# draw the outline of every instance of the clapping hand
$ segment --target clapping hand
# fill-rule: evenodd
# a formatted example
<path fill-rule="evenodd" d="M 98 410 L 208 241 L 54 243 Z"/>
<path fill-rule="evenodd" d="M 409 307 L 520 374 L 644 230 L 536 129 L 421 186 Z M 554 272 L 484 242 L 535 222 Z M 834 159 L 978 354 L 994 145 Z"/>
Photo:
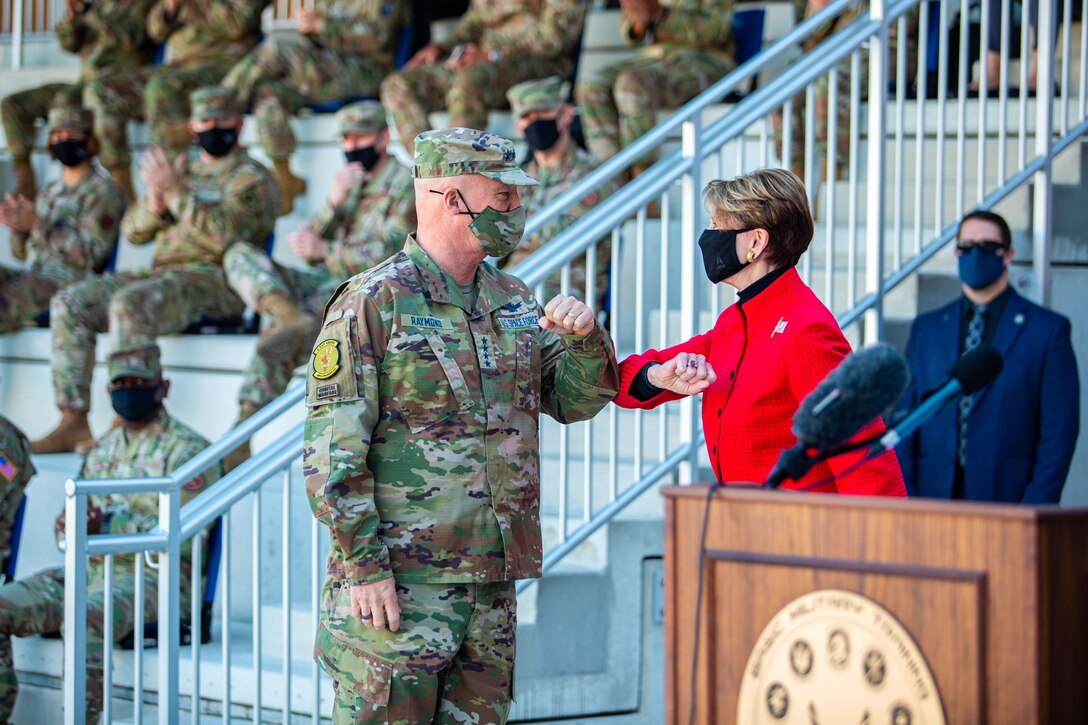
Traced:
<path fill-rule="evenodd" d="M 542 329 L 551 331 L 561 335 L 568 335 L 585 336 L 592 332 L 596 323 L 593 311 L 584 303 L 571 296 L 559 294 L 550 301 L 544 310 L 545 316 L 541 318 L 539 323 Z"/>
<path fill-rule="evenodd" d="M 294 14 L 299 32 L 304 35 L 317 35 L 324 31 L 325 25 L 325 18 L 313 8 L 300 7 Z"/>
<path fill-rule="evenodd" d="M 14 196 L 8 193 L 0 204 L 0 225 L 7 227 L 13 232 L 26 234 L 30 232 L 37 222 L 37 215 L 32 202 L 22 195 Z"/>
<path fill-rule="evenodd" d="M 670 361 L 650 367 L 647 373 L 647 380 L 657 388 L 685 396 L 695 395 L 703 392 L 718 379 L 712 366 L 703 355 L 685 353 L 681 352 Z"/>
<path fill-rule="evenodd" d="M 344 203 L 350 191 L 363 183 L 370 176 L 360 162 L 351 162 L 340 168 L 334 176 L 333 184 L 329 197 L 329 202 L 333 207 L 337 207 Z"/>
<path fill-rule="evenodd" d="M 291 234 L 288 238 L 289 246 L 296 255 L 310 263 L 317 263 L 324 262 L 329 254 L 329 243 L 318 235 L 307 225 L 303 224 L 298 232 Z"/>
<path fill-rule="evenodd" d="M 179 155 L 172 165 L 162 147 L 154 147 L 144 154 L 140 163 L 140 176 L 150 188 L 154 188 L 164 197 L 178 188 L 180 176 L 184 173 L 185 163 L 185 155 Z"/>
<path fill-rule="evenodd" d="M 439 59 L 443 53 L 443 49 L 439 44 L 432 42 L 417 51 L 409 60 L 405 66 L 406 70 L 419 66 L 429 66 L 435 64 Z"/>

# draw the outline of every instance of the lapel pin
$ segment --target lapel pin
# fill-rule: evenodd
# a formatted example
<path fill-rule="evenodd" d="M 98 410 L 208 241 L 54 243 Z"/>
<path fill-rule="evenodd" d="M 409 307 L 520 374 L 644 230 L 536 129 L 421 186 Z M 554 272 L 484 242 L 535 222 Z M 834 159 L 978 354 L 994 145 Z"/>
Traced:
<path fill-rule="evenodd" d="M 1023 313 L 1018 313 L 1014 318 L 1015 324 L 1020 325 L 1024 324 L 1025 317 Z"/>

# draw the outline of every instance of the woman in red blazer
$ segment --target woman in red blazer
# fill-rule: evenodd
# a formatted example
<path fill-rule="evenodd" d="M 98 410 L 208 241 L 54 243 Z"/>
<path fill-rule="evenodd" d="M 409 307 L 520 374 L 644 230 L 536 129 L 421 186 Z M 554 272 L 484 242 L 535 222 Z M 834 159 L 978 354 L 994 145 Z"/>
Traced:
<path fill-rule="evenodd" d="M 702 417 L 709 455 L 717 480 L 729 482 L 763 482 L 782 450 L 797 443 L 789 428 L 802 399 L 852 351 L 833 316 L 798 275 L 795 266 L 813 238 L 813 223 L 802 181 L 786 169 L 765 169 L 727 181 L 712 181 L 703 192 L 712 223 L 699 240 L 707 275 L 713 283 L 724 282 L 738 289 L 738 301 L 722 313 L 713 329 L 672 348 L 629 356 L 620 366 L 621 384 L 616 403 L 622 407 L 647 409 L 690 395 L 703 394 Z M 801 481 L 785 483 L 786 488 L 805 488 L 826 478 L 828 482 L 812 490 L 867 495 L 906 496 L 906 491 L 896 456 L 890 451 L 848 472 L 864 453 L 846 455 L 815 465 Z M 884 431 L 878 419 L 859 432 L 859 438 Z"/>

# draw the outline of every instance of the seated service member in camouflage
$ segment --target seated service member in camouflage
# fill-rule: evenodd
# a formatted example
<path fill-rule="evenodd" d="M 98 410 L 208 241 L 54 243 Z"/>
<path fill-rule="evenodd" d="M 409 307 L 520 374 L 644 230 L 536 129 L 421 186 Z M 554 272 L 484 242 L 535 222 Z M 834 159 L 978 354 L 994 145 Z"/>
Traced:
<path fill-rule="evenodd" d="M 532 152 L 532 159 L 524 171 L 538 181 L 538 185 L 527 189 L 521 197 L 529 218 L 596 168 L 598 164 L 591 155 L 577 146 L 570 132 L 575 110 L 564 100 L 563 83 L 558 76 L 541 80 L 528 81 L 512 87 L 507 94 L 519 134 L 525 138 Z M 601 190 L 588 195 L 531 237 L 524 239 L 515 251 L 500 264 L 502 269 L 512 269 L 575 222 L 614 190 L 614 184 L 610 183 Z M 609 281 L 611 258 L 611 235 L 600 240 L 594 248 L 596 273 L 594 282 L 593 303 L 600 308 L 605 300 Z M 582 253 L 571 265 L 570 294 L 582 300 L 586 299 L 586 257 Z M 544 297 L 549 297 L 560 291 L 560 272 L 546 282 Z"/>
<path fill-rule="evenodd" d="M 274 165 L 282 196 L 282 214 L 290 212 L 295 197 L 305 191 L 306 183 L 290 172 L 289 160 L 297 145 L 288 117 L 307 103 L 333 101 L 354 95 L 377 96 L 380 82 L 392 71 L 401 26 L 407 21 L 407 6 L 405 0 L 316 0 L 311 7 L 298 7 L 294 15 L 300 36 L 291 39 L 269 38 L 255 48 L 230 70 L 222 84 L 236 90 L 243 105 L 252 105 L 262 146 Z"/>
<path fill-rule="evenodd" d="M 34 204 L 24 196 L 12 197 L 9 193 L 0 204 L 0 224 L 11 230 L 10 242 L 13 256 L 28 263 L 22 271 L 0 267 L 0 334 L 15 331 L 47 309 L 52 295 L 60 289 L 102 271 L 116 246 L 127 201 L 121 189 L 92 164 L 97 148 L 90 113 L 77 106 L 50 109 L 48 135 L 50 153 L 62 166 L 61 178 L 46 186 Z"/>
<path fill-rule="evenodd" d="M 142 68 L 151 61 L 155 47 L 146 32 L 146 15 L 152 0 L 66 0 L 67 15 L 54 27 L 58 42 L 63 50 L 80 55 L 80 80 L 76 83 L 52 83 L 12 94 L 0 101 L 0 112 L 16 176 L 19 194 L 30 200 L 34 199 L 37 188 L 31 157 L 36 133 L 35 121 L 46 118 L 50 107 L 80 105 L 82 94 L 88 86 L 107 81 L 142 87 Z M 111 144 L 112 137 L 99 130 L 98 138 L 103 145 L 101 160 L 122 189 L 129 182 L 127 164 L 128 154 L 127 143 L 117 146 Z"/>
<path fill-rule="evenodd" d="M 262 246 L 273 229 L 279 203 L 278 189 L 269 172 L 237 145 L 243 121 L 233 92 L 214 86 L 193 91 L 191 132 L 198 138 L 202 148 L 199 159 L 187 170 L 169 162 L 161 149 L 151 149 L 140 160 L 148 194 L 123 217 L 122 232 L 132 244 L 155 243 L 151 270 L 105 274 L 59 291 L 51 301 L 54 391 L 63 418 L 54 431 L 31 445 L 35 453 L 65 452 L 92 438 L 87 420 L 97 332 L 110 331 L 114 352 L 155 348 L 157 336 L 181 332 L 205 315 L 236 315 L 244 312 L 244 303 L 230 290 L 222 268 L 223 254 L 234 243 Z"/>
<path fill-rule="evenodd" d="M 190 116 L 189 95 L 196 88 L 220 82 L 233 65 L 261 41 L 261 12 L 270 4 L 270 0 L 157 0 L 148 15 L 148 31 L 154 41 L 165 45 L 165 64 L 150 69 L 141 107 L 133 108 L 118 104 L 108 109 L 108 119 L 100 122 L 116 124 L 122 129 L 129 118 L 142 115 L 149 127 L 151 144 L 165 148 L 172 157 L 187 150 L 192 140 L 185 120 Z"/>
<path fill-rule="evenodd" d="M 122 423 L 103 437 L 86 457 L 78 478 L 93 479 L 167 476 L 210 444 L 206 440 L 170 416 L 162 406 L 169 389 L 169 381 L 163 379 L 156 350 L 143 350 L 110 358 L 108 392 Z M 0 723 L 9 722 L 18 691 L 12 659 L 11 638 L 59 631 L 63 628 L 65 570 L 59 566 L 0 586 Z M 103 704 L 102 670 L 104 661 L 105 566 L 102 557 L 90 560 L 84 601 L 87 611 L 87 722 L 96 723 Z M 125 534 L 150 531 L 157 526 L 158 494 L 92 496 L 87 503 L 87 533 Z M 135 622 L 136 563 L 133 555 L 116 555 L 112 575 L 113 634 L 117 641 L 132 632 Z M 144 600 L 142 604 L 145 621 L 157 621 L 157 568 L 147 565 L 144 571 Z M 187 593 L 191 580 L 191 540 L 182 544 L 181 574 L 181 615 L 187 618 L 192 597 Z M 219 478 L 220 473 L 218 463 L 182 487 L 182 506 Z M 65 520 L 63 511 L 55 524 L 58 543 L 63 537 Z"/>
<path fill-rule="evenodd" d="M 29 442 L 24 433 L 5 417 L 0 416 L 0 569 L 5 565 L 12 550 L 12 535 L 17 512 L 27 485 L 36 472 L 30 457 Z M 0 674 L 0 692 L 4 686 L 3 678 Z M 3 646 L 0 642 L 0 659 L 3 654 Z M 0 584 L 3 584 L 3 573 L 0 571 Z M 0 719 L 1 723 L 7 719 Z"/>
<path fill-rule="evenodd" d="M 347 162 L 335 175 L 328 202 L 288 240 L 294 253 L 310 266 L 305 270 L 274 263 L 265 253 L 249 245 L 233 245 L 225 255 L 224 266 L 230 285 L 247 304 L 271 319 L 274 324 L 264 332 L 246 370 L 239 397 L 240 423 L 286 390 L 295 368 L 308 362 L 323 308 L 333 291 L 346 280 L 385 260 L 400 250 L 407 235 L 416 229 L 414 190 L 411 172 L 388 153 L 389 135 L 384 108 L 376 101 L 362 101 L 343 107 L 337 114 L 341 143 Z M 228 471 L 249 457 L 248 444 L 244 444 L 225 460 Z"/>
<path fill-rule="evenodd" d="M 430 128 L 428 113 L 446 108 L 450 112 L 450 125 L 478 128 L 487 127 L 489 109 L 502 107 L 505 90 L 521 81 L 553 75 L 567 77 L 570 73 L 585 19 L 586 7 L 584 0 L 472 0 L 470 7 L 441 43 L 432 42 L 417 52 L 403 70 L 387 78 L 381 88 L 381 101 L 390 111 L 399 139 L 410 153 L 412 141 L 418 134 Z"/>
<path fill-rule="evenodd" d="M 513 145 L 506 139 L 470 128 L 426 132 L 414 140 L 418 230 L 395 257 L 344 284 L 330 301 L 309 369 L 303 471 L 313 513 L 330 528 L 332 543 L 314 656 L 335 682 L 334 723 L 504 723 L 512 694 L 516 614 L 515 579 L 541 576 L 541 557 L 538 415 L 542 411 L 564 423 L 588 419 L 617 393 L 617 365 L 611 341 L 584 303 L 559 295 L 543 311 L 523 283 L 482 261 L 488 256 L 504 256 L 517 247 L 525 223 L 517 189 L 536 183 L 515 165 Z"/>
<path fill-rule="evenodd" d="M 732 26 L 733 0 L 621 0 L 623 40 L 638 45 L 649 35 L 654 42 L 638 48 L 635 55 L 607 67 L 579 85 L 576 93 L 589 150 L 601 161 L 605 161 L 654 127 L 656 111 L 663 108 L 678 108 L 732 70 L 735 65 Z"/>

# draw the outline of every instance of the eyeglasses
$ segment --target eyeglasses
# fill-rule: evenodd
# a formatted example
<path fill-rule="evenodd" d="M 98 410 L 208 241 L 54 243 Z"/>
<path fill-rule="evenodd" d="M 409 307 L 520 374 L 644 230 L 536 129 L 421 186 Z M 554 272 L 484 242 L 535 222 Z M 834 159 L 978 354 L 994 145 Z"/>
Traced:
<path fill-rule="evenodd" d="M 996 240 L 957 240 L 956 247 L 960 252 L 969 252 L 976 247 L 981 249 L 985 253 L 995 255 L 1002 253 L 1010 247 L 1008 245 Z"/>

